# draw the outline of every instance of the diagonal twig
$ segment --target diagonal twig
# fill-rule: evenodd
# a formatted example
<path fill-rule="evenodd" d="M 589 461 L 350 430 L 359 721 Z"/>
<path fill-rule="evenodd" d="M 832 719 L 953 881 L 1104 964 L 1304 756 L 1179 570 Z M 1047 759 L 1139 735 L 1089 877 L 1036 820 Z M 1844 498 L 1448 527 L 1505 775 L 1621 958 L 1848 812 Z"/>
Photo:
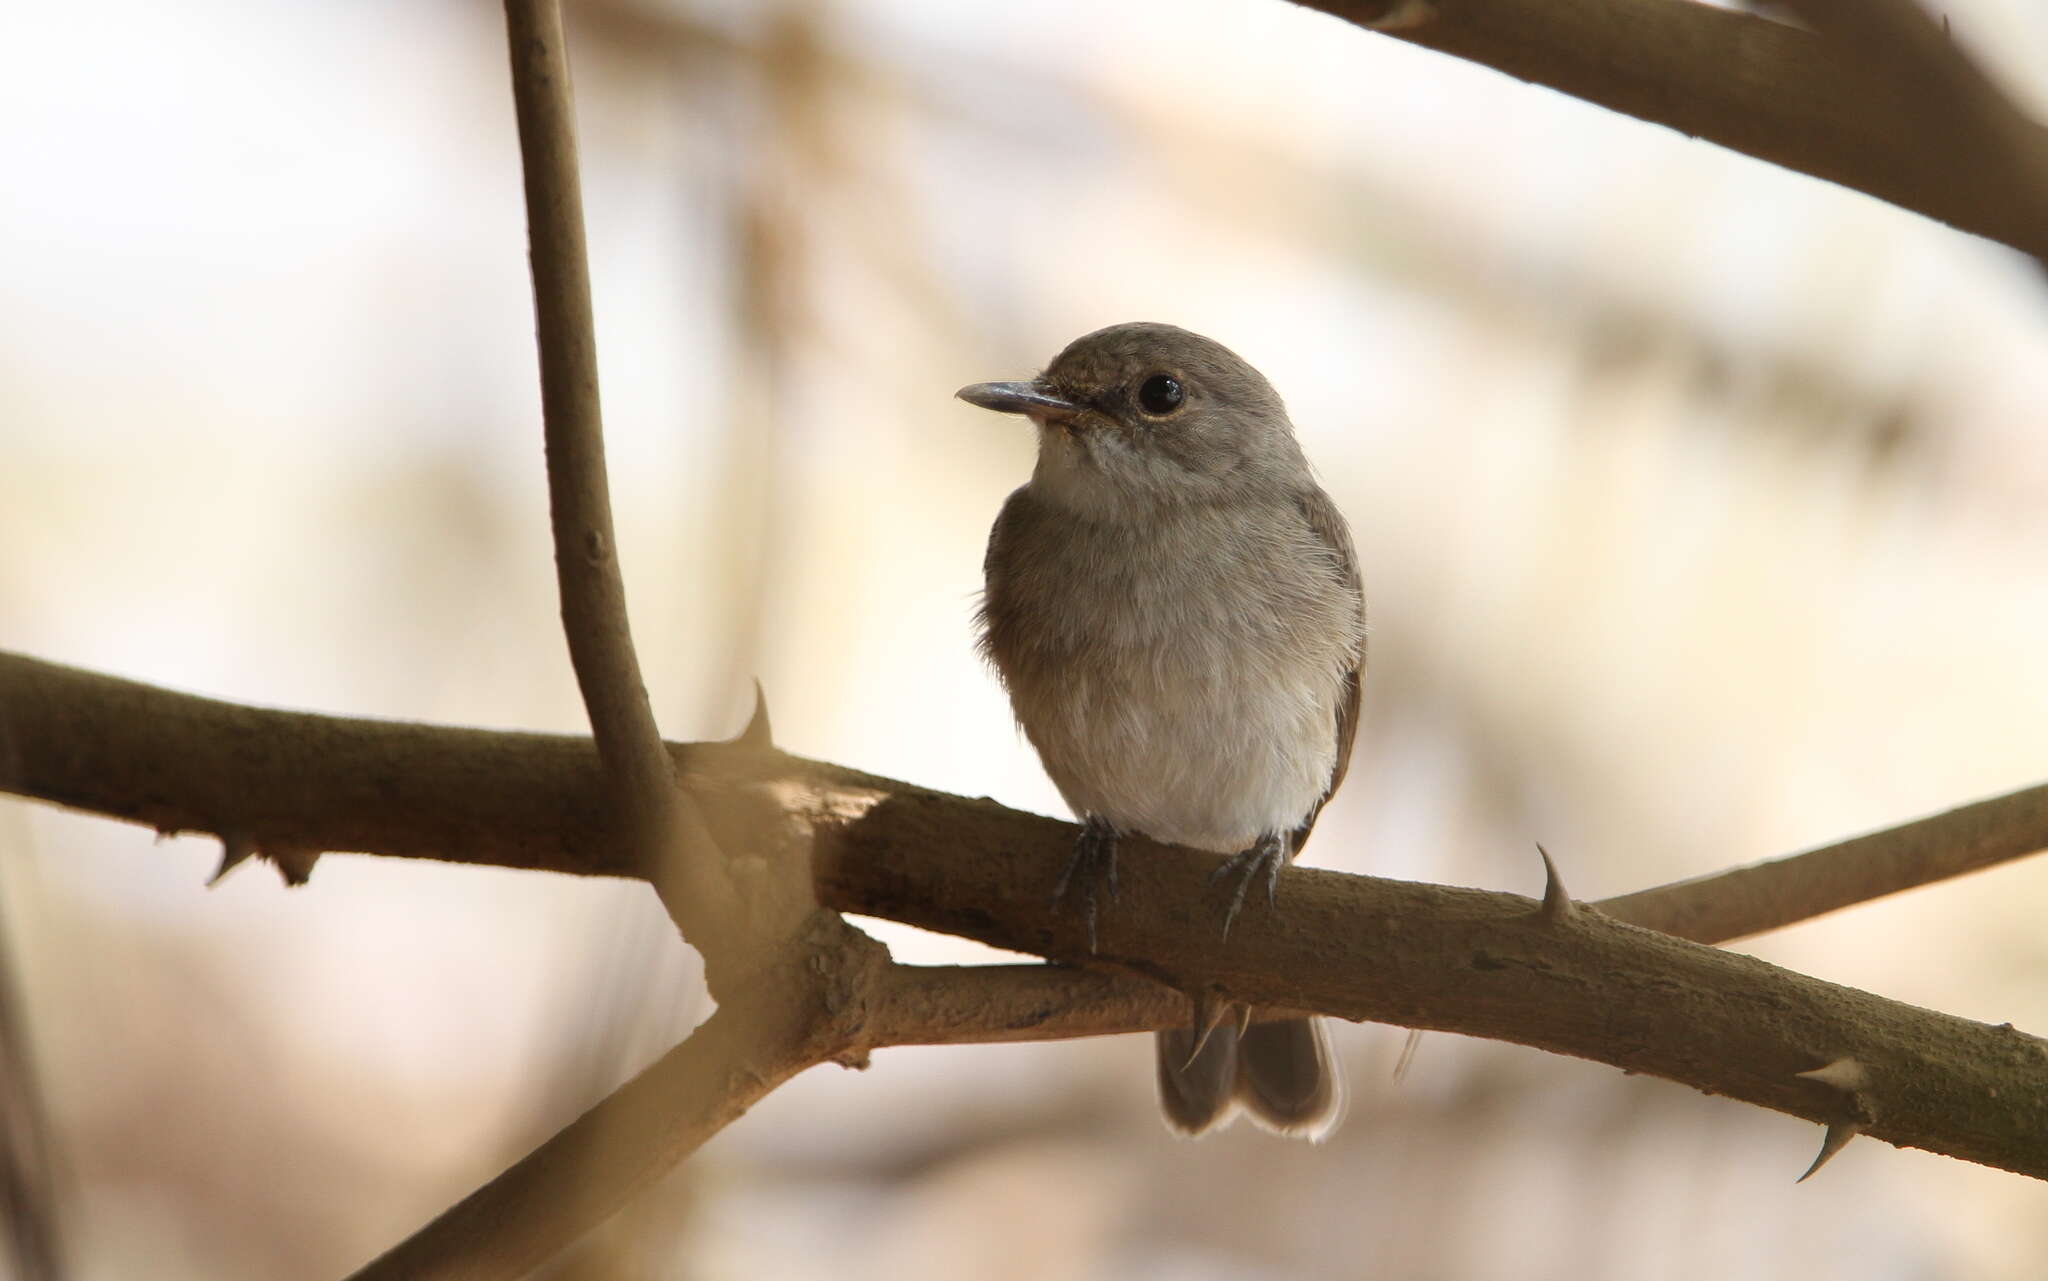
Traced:
<path fill-rule="evenodd" d="M 2048 847 L 2048 786 L 2034 786 L 1802 852 L 1598 901 L 1592 905 L 1615 918 L 1699 942 L 1719 943 L 1768 932 L 1880 897 L 1994 866 Z"/>
<path fill-rule="evenodd" d="M 2042 258 L 2048 258 L 2048 191 L 2037 164 L 2005 169 L 1995 180 L 1957 183 L 1950 156 L 1960 147 L 2007 158 L 2048 153 L 2048 129 L 2007 105 L 1995 110 L 2007 137 L 1984 139 L 1984 117 L 1964 121 L 1971 133 L 1948 136 L 1935 150 L 1912 142 L 1926 137 L 1923 101 L 1914 83 L 1904 93 L 1841 43 L 1792 25 L 1691 0 L 1294 0 L 1300 4 L 1404 41 L 1463 59 L 1784 167 L 1848 187 Z M 1869 7 L 1862 0 L 1809 0 L 1805 8 L 1838 10 L 1854 23 Z"/>
<path fill-rule="evenodd" d="M 389 1251 L 350 1276 L 350 1281 L 474 1281 L 525 1276 L 669 1170 L 788 1078 L 827 1057 L 811 983 L 769 970 L 751 975 L 743 990 L 656 1062 L 522 1159 Z"/>
<path fill-rule="evenodd" d="M 1788 7 L 1861 72 L 1870 85 L 1866 98 L 1901 126 L 1894 146 L 1924 169 L 1928 176 L 1977 207 L 2013 209 L 2038 226 L 2048 226 L 2048 134 L 2013 103 L 1915 0 L 1784 0 Z"/>

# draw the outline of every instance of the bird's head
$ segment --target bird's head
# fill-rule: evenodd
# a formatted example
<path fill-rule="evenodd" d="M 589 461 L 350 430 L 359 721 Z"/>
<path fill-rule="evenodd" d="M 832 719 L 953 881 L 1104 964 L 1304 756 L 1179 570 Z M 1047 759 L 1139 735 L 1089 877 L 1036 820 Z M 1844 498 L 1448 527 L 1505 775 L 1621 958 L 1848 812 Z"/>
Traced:
<path fill-rule="evenodd" d="M 1071 342 L 1038 377 L 1028 382 L 981 383 L 960 388 L 958 397 L 983 408 L 1028 416 L 1040 430 L 1040 458 L 1032 485 L 1052 501 L 1098 516 L 1140 515 L 1152 506 L 1219 501 L 1241 494 L 1287 492 L 1307 482 L 1308 472 L 1281 399 L 1262 375 L 1233 352 L 1208 338 L 1163 323 L 1124 323 L 1096 331 Z"/>

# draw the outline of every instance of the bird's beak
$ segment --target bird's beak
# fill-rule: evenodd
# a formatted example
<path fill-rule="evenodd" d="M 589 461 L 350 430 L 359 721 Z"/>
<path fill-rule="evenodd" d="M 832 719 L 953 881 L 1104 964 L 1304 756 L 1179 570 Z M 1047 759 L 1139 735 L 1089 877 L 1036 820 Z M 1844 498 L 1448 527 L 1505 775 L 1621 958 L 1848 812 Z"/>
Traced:
<path fill-rule="evenodd" d="M 1082 406 L 1048 392 L 1040 384 L 1033 382 L 995 382 L 968 385 L 958 390 L 955 396 L 973 405 L 998 412 L 1025 414 L 1039 420 L 1070 417 L 1081 412 Z"/>

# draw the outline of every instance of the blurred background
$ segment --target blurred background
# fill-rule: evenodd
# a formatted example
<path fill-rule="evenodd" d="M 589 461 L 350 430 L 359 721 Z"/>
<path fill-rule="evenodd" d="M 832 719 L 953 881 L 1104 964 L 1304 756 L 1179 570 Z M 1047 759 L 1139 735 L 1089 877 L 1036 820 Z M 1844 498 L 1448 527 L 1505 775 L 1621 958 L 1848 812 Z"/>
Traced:
<path fill-rule="evenodd" d="M 617 519 L 649 688 L 671 738 L 734 733 L 760 676 L 784 747 L 930 786 L 1062 813 L 971 641 L 986 526 L 1031 463 L 1029 431 L 951 400 L 963 382 L 1030 375 L 1072 336 L 1120 319 L 1171 320 L 1232 345 L 1278 385 L 1365 559 L 1375 635 L 1360 754 L 1306 859 L 1361 871 L 1534 893 L 1540 838 L 1590 899 L 1840 838 L 2048 777 L 2048 287 L 2037 264 L 1866 199 L 1271 0 L 985 3 L 578 0 L 571 9 Z M 342 713 L 565 732 L 584 725 L 555 617 L 515 142 L 498 6 L 478 0 L 113 2 L 19 7 L 0 95 L 0 646 L 230 699 Z M 866 1073 L 819 1068 L 778 1092 L 548 1273 L 589 1278 L 2036 1278 L 2048 1246 L 2048 1189 L 2024 1179 L 1865 1140 L 1794 1190 L 1821 1137 L 1813 1125 L 1535 1051 L 1433 1034 L 1397 1083 L 1398 1030 L 1341 1026 L 1351 1117 L 1320 1149 L 1240 1129 L 1191 1145 L 1156 1119 L 1148 1039 L 880 1052 Z M 326 1278 L 362 1263 L 551 1132 L 705 1016 L 696 966 L 644 886 L 330 855 L 299 891 L 253 864 L 206 892 L 218 845 L 0 801 L 0 995 L 46 1113 L 55 1216 L 74 1278 Z M 2048 861 L 1882 901 L 1741 946 L 1802 971 L 1973 1018 L 2048 1030 Z M 2022 0 L 1957 0 L 1953 28 L 2040 111 L 2048 16 Z M 971 945 L 875 924 L 903 960 L 975 959 Z"/>

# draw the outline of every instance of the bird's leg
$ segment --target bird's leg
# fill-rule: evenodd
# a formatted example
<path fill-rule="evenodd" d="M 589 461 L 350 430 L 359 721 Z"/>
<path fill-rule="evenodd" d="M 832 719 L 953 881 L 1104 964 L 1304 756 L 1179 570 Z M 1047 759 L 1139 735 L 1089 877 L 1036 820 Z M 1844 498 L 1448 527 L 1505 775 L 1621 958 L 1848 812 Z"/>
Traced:
<path fill-rule="evenodd" d="M 1054 890 L 1053 902 L 1056 906 L 1072 887 L 1077 892 L 1091 955 L 1096 951 L 1097 889 L 1105 889 L 1112 902 L 1117 896 L 1116 858 L 1119 833 L 1115 827 L 1098 816 L 1091 815 L 1086 818 L 1072 856 Z"/>
<path fill-rule="evenodd" d="M 1269 907 L 1277 907 L 1277 883 L 1280 870 L 1288 860 L 1290 852 L 1288 839 L 1284 834 L 1270 833 L 1263 836 L 1252 846 L 1232 856 L 1216 868 L 1207 880 L 1210 885 L 1229 879 L 1234 881 L 1224 919 L 1223 934 L 1226 938 L 1242 907 L 1250 886 L 1263 875 Z"/>

